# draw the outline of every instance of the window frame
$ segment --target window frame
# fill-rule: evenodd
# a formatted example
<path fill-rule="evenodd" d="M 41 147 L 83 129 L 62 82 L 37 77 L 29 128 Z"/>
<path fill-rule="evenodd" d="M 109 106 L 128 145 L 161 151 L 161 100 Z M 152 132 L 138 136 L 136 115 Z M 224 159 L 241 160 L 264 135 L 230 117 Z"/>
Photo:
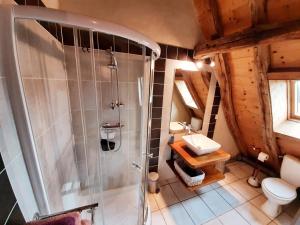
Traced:
<path fill-rule="evenodd" d="M 188 81 L 182 77 L 175 77 L 175 81 L 174 84 L 176 88 L 179 93 L 182 100 L 185 106 L 189 108 L 194 110 L 198 110 L 200 107 L 197 101 L 198 100 L 196 96 L 195 95 L 194 91 L 191 87 L 189 83 L 190 82 L 186 82 Z M 189 92 L 189 93 L 193 100 L 197 108 L 195 108 L 189 105 L 187 105 L 182 95 L 182 94 L 176 84 L 176 80 L 181 81 L 183 81 L 185 84 Z"/>
<path fill-rule="evenodd" d="M 296 92 L 295 87 L 296 81 L 299 81 L 300 83 L 300 80 L 291 80 L 289 83 L 289 90 L 290 88 L 289 95 L 290 95 L 289 98 L 289 119 L 294 120 L 295 120 L 299 121 L 300 119 L 300 115 L 297 115 L 295 111 L 295 104 Z"/>

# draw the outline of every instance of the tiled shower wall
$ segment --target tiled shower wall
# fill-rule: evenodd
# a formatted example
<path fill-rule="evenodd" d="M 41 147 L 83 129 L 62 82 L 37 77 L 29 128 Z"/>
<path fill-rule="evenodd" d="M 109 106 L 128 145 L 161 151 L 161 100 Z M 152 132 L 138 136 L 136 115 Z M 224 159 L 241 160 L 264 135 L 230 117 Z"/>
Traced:
<path fill-rule="evenodd" d="M 71 34 L 64 33 L 64 38 L 67 70 L 73 121 L 73 128 L 75 139 L 76 158 L 77 163 L 80 167 L 79 171 L 80 181 L 85 182 L 86 178 L 90 177 L 89 185 L 98 180 L 100 174 L 104 192 L 109 189 L 121 187 L 132 184 L 137 182 L 138 173 L 131 165 L 133 161 L 138 163 L 141 159 L 140 143 L 141 137 L 141 108 L 139 104 L 137 78 L 143 76 L 144 70 L 151 70 L 148 68 L 144 69 L 145 63 L 142 48 L 136 44 L 123 38 L 98 33 L 93 35 L 94 51 L 90 50 L 90 41 L 88 32 L 79 31 L 78 36 L 79 41 L 77 51 L 79 62 L 76 66 L 74 41 Z M 118 68 L 120 100 L 124 105 L 120 107 L 121 113 L 121 122 L 124 126 L 122 129 L 121 139 L 118 130 L 116 130 L 115 144 L 117 147 L 122 139 L 120 150 L 116 152 L 112 151 L 107 152 L 103 151 L 100 145 L 101 137 L 98 133 L 98 126 L 104 123 L 114 123 L 118 122 L 118 109 L 110 109 L 110 103 L 112 102 L 111 89 L 111 75 L 108 66 L 111 62 L 110 55 L 105 51 L 111 48 L 116 51 L 115 55 L 117 60 Z M 95 66 L 96 83 L 97 91 L 95 88 L 93 72 Z M 80 81 L 78 81 L 76 67 L 79 71 Z M 99 164 L 101 164 L 101 171 L 99 171 Z M 114 94 L 117 90 L 114 86 Z M 80 105 L 80 97 L 83 103 Z M 95 60 L 93 64 L 93 56 Z"/>
<path fill-rule="evenodd" d="M 61 190 L 64 184 L 76 177 L 76 168 L 73 150 L 73 141 L 71 125 L 71 117 L 69 109 L 69 97 L 66 74 L 64 64 L 64 57 L 62 45 L 42 27 L 37 22 L 28 20 L 19 20 L 16 22 L 17 42 L 17 48 L 23 87 L 36 146 L 38 158 L 50 206 L 50 211 L 59 211 L 63 209 L 62 206 Z"/>

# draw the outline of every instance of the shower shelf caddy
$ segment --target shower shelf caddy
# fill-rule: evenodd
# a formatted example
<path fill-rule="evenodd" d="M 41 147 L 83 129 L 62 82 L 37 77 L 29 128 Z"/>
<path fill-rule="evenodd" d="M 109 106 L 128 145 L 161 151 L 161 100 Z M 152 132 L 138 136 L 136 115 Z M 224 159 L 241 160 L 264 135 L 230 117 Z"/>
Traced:
<path fill-rule="evenodd" d="M 166 162 L 175 174 L 180 180 L 190 191 L 194 191 L 203 186 L 211 184 L 225 178 L 224 174 L 222 172 L 215 168 L 216 163 L 220 162 L 224 162 L 230 159 L 230 155 L 222 149 L 216 151 L 211 153 L 198 156 L 189 149 L 183 141 L 178 141 L 174 143 L 169 145 L 171 148 L 171 159 Z M 191 187 L 186 185 L 186 184 L 181 177 L 176 171 L 174 166 L 175 154 L 184 160 L 187 165 L 193 169 L 197 169 L 201 168 L 201 170 L 205 172 L 205 177 L 201 184 Z"/>

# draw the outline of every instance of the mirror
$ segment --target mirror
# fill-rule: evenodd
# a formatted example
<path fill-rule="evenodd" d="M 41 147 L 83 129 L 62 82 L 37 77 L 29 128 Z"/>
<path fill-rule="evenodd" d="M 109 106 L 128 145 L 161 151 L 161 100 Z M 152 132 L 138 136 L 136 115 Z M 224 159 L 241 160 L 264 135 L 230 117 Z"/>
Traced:
<path fill-rule="evenodd" d="M 201 131 L 203 122 L 209 88 L 210 81 L 211 77 L 211 73 L 204 71 L 189 71 L 177 69 L 175 72 L 174 84 L 172 101 L 171 112 L 170 129 L 170 133 L 174 134 L 179 133 L 184 133 L 188 130 L 195 132 Z"/>

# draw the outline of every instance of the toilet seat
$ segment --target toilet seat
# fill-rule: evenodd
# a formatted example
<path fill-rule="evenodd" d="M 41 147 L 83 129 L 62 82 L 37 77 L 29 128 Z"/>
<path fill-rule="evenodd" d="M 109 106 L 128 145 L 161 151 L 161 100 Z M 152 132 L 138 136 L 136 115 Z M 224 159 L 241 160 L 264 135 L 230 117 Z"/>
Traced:
<path fill-rule="evenodd" d="M 277 199 L 282 200 L 286 200 L 286 201 L 290 200 L 294 200 L 297 196 L 296 187 L 290 184 L 279 178 L 267 178 L 263 180 L 262 185 L 263 189 L 269 193 L 272 196 Z"/>

